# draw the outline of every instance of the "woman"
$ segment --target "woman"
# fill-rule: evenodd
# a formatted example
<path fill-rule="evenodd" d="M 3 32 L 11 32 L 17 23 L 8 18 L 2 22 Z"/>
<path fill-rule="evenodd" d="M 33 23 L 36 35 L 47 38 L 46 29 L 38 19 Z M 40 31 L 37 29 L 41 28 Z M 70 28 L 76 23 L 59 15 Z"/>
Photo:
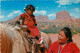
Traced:
<path fill-rule="evenodd" d="M 48 53 L 79 53 L 79 48 L 75 45 L 77 44 L 73 43 L 72 39 L 72 35 L 70 29 L 68 27 L 64 27 L 61 31 L 60 29 L 60 32 L 58 36 L 58 41 L 54 42 L 50 47 L 48 50 Z"/>

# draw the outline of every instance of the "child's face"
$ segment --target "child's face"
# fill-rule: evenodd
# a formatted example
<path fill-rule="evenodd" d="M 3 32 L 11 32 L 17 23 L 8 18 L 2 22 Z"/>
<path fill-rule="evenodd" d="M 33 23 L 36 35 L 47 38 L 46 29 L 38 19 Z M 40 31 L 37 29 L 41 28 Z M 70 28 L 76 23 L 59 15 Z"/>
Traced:
<path fill-rule="evenodd" d="M 33 15 L 33 11 L 29 10 L 26 9 L 26 11 L 28 14 L 29 15 Z"/>

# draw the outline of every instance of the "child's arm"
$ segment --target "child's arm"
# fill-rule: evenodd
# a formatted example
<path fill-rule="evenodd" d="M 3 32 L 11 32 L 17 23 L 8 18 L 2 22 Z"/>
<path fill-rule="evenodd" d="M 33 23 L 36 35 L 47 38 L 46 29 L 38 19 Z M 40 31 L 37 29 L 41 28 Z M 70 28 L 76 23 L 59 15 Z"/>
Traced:
<path fill-rule="evenodd" d="M 37 26 L 37 23 L 35 18 L 35 16 L 33 20 L 35 24 L 35 26 Z"/>
<path fill-rule="evenodd" d="M 18 23 L 20 23 L 20 20 L 24 18 L 24 14 L 19 15 L 21 16 L 17 16 L 19 17 L 15 20 L 15 24 Z"/>

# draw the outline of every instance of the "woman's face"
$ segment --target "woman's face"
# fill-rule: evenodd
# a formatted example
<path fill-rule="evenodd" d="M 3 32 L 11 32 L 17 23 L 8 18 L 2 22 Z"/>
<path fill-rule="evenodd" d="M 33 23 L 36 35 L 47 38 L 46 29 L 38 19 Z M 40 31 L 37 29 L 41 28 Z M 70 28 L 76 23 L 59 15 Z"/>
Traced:
<path fill-rule="evenodd" d="M 67 42 L 68 38 L 66 38 L 66 36 L 63 30 L 61 31 L 60 32 L 58 36 L 58 39 L 59 43 L 63 43 L 63 44 Z"/>
<path fill-rule="evenodd" d="M 26 9 L 26 11 L 28 14 L 29 15 L 33 15 L 33 11 L 29 10 Z"/>

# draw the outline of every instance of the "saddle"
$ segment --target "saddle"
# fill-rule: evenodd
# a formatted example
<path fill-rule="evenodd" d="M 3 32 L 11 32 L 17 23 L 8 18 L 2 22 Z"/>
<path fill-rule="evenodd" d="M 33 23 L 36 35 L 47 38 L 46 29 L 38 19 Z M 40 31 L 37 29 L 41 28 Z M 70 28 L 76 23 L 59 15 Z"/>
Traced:
<path fill-rule="evenodd" d="M 22 25 L 19 23 L 14 27 L 18 31 L 20 32 L 22 30 L 22 32 L 21 33 L 23 33 L 22 36 L 24 37 L 22 38 L 24 42 L 24 45 L 26 49 L 28 52 L 32 52 L 32 50 L 33 48 L 36 48 L 36 49 L 33 49 L 38 52 L 41 52 L 39 51 L 40 49 L 43 50 L 42 48 L 39 48 L 40 44 L 38 44 L 36 42 L 37 39 L 36 39 L 37 37 L 34 38 L 32 35 L 29 34 L 28 27 L 26 25 Z M 28 44 L 28 45 L 25 45 Z M 37 48 L 38 48 L 38 49 Z M 38 51 L 37 51 L 38 50 Z"/>

